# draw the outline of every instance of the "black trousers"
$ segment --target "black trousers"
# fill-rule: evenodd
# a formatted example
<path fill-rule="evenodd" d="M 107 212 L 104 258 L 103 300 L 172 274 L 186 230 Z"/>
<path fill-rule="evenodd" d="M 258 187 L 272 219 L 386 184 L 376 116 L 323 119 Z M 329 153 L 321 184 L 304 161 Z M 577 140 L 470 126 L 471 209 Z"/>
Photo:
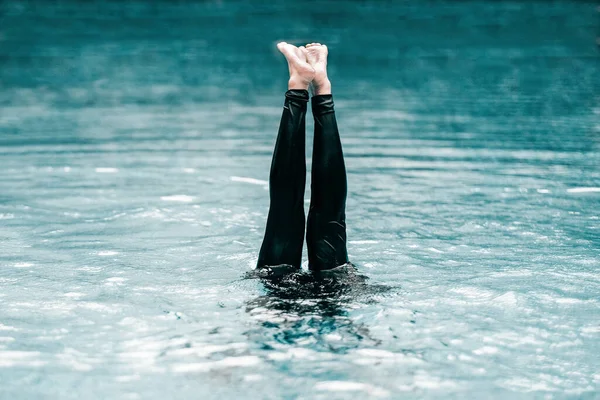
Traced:
<path fill-rule="evenodd" d="M 300 267 L 301 263 L 305 224 L 304 197 L 306 174 L 305 145 L 305 120 L 309 96 L 307 90 L 287 90 L 284 106 L 270 171 L 270 205 L 265 234 L 258 258 L 258 267 L 285 265 Z M 312 98 L 312 108 L 315 124 L 311 182 L 311 196 L 306 235 L 310 270 L 319 271 L 333 268 L 348 263 L 346 243 L 345 207 L 347 191 L 347 181 L 344 159 L 335 115 L 332 95 L 317 95 Z"/>

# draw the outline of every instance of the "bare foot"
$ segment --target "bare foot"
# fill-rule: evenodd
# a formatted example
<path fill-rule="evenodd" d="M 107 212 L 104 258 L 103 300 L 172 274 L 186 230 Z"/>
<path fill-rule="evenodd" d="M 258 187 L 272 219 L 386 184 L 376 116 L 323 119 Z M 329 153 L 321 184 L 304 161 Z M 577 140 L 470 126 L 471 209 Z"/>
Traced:
<path fill-rule="evenodd" d="M 309 64 L 314 68 L 314 77 L 312 83 L 314 90 L 314 94 L 317 95 L 331 94 L 331 84 L 327 75 L 327 61 L 328 49 L 326 45 L 322 45 L 319 43 L 311 43 L 306 45 L 305 49 L 303 51 Z"/>
<path fill-rule="evenodd" d="M 285 57 L 288 62 L 290 77 L 288 84 L 288 89 L 300 89 L 307 90 L 315 75 L 315 70 L 307 61 L 304 50 L 303 52 L 304 47 L 299 48 L 285 42 L 280 42 L 276 46 Z"/>

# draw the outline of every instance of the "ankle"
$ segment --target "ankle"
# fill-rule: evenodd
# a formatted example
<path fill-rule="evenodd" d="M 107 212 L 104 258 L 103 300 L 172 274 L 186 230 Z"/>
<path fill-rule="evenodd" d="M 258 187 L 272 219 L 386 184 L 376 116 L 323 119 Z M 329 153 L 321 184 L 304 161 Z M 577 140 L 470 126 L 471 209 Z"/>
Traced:
<path fill-rule="evenodd" d="M 290 77 L 289 81 L 288 82 L 288 90 L 308 90 L 309 86 L 309 82 L 307 82 L 304 80 L 298 77 Z"/>
<path fill-rule="evenodd" d="M 325 79 L 318 82 L 317 81 L 313 81 L 313 89 L 314 95 L 329 95 L 332 93 L 331 89 L 331 85 L 330 81 L 326 78 Z"/>

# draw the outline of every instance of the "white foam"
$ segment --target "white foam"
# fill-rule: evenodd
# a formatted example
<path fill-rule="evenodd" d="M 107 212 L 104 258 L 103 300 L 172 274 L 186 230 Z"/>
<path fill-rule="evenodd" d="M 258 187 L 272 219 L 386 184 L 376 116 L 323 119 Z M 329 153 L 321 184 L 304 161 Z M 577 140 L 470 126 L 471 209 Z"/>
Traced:
<path fill-rule="evenodd" d="M 236 350 L 242 350 L 247 348 L 247 344 L 241 342 L 239 343 L 234 343 L 223 345 L 202 345 L 197 347 L 176 349 L 169 351 L 168 355 L 171 357 L 179 358 L 183 356 L 194 355 L 200 357 L 206 358 L 216 353 L 222 353 L 227 351 Z M 184 315 L 179 313 L 175 313 L 175 315 Z"/>
<path fill-rule="evenodd" d="M 111 256 L 119 254 L 118 252 L 114 251 L 100 251 L 96 254 L 99 256 Z"/>
<path fill-rule="evenodd" d="M 120 312 L 120 310 L 106 305 L 94 302 L 80 302 L 76 305 L 81 308 L 91 310 L 103 312 L 109 314 L 107 313 L 115 314 Z"/>
<path fill-rule="evenodd" d="M 172 195 L 170 196 L 161 196 L 161 200 L 165 201 L 180 202 L 192 202 L 194 198 L 192 196 L 184 195 Z"/>
<path fill-rule="evenodd" d="M 518 303 L 517 297 L 515 293 L 511 291 L 509 291 L 495 298 L 494 299 L 494 305 L 514 306 Z"/>
<path fill-rule="evenodd" d="M 375 397 L 386 397 L 390 395 L 389 391 L 371 385 L 358 382 L 344 381 L 323 381 L 316 384 L 315 387 L 316 390 L 334 392 L 349 392 L 362 391 L 366 392 Z"/>
<path fill-rule="evenodd" d="M 127 280 L 126 278 L 118 277 L 110 277 L 112 278 L 108 278 L 104 281 L 108 282 L 115 283 L 122 283 L 126 281 Z"/>
<path fill-rule="evenodd" d="M 473 351 L 474 354 L 478 355 L 482 355 L 495 354 L 499 351 L 497 347 L 488 346 L 484 346 L 480 348 Z"/>
<path fill-rule="evenodd" d="M 244 177 L 232 176 L 231 175 L 230 180 L 236 182 L 241 182 L 258 185 L 268 185 L 268 182 L 266 181 L 248 177 Z"/>
<path fill-rule="evenodd" d="M 575 298 L 559 297 L 554 299 L 556 303 L 561 304 L 579 304 L 584 303 L 587 301 Z"/>
<path fill-rule="evenodd" d="M 543 382 L 538 382 L 534 381 L 524 378 L 516 377 L 518 378 L 513 378 L 505 381 L 505 385 L 514 390 L 530 392 L 531 391 L 552 391 L 552 389 L 547 383 Z"/>
<path fill-rule="evenodd" d="M 66 297 L 73 298 L 77 299 L 86 295 L 84 293 L 76 292 L 68 292 L 63 295 Z"/>
<path fill-rule="evenodd" d="M 98 363 L 98 360 L 93 357 L 90 357 L 87 353 L 76 350 L 72 348 L 66 347 L 62 353 L 55 355 L 60 364 L 70 368 L 74 371 L 83 372 L 87 372 L 93 370 L 93 363 Z"/>
<path fill-rule="evenodd" d="M 340 335 L 336 333 L 332 333 L 324 336 L 328 341 L 339 341 L 343 339 L 344 338 Z"/>
<path fill-rule="evenodd" d="M 97 167 L 99 168 L 95 168 L 95 172 L 100 173 L 116 173 L 119 171 L 118 168 L 108 167 Z"/>
<path fill-rule="evenodd" d="M 582 333 L 587 334 L 600 333 L 600 326 L 588 326 L 580 329 Z"/>
<path fill-rule="evenodd" d="M 30 366 L 42 366 L 45 362 L 38 360 L 34 360 L 42 354 L 36 351 L 0 351 L 0 367 L 12 367 L 17 365 Z"/>
<path fill-rule="evenodd" d="M 20 263 L 15 263 L 14 266 L 16 268 L 26 268 L 31 267 L 35 264 L 27 262 L 22 262 Z"/>
<path fill-rule="evenodd" d="M 210 371 L 212 363 L 206 362 L 201 363 L 197 363 L 179 364 L 173 366 L 172 369 L 173 372 L 181 373 L 200 372 L 205 372 Z"/>
<path fill-rule="evenodd" d="M 291 355 L 287 353 L 277 352 L 271 352 L 267 354 L 267 358 L 271 360 L 278 361 L 288 360 L 292 358 L 292 356 Z"/>
<path fill-rule="evenodd" d="M 414 387 L 425 389 L 451 389 L 456 388 L 457 384 L 452 381 L 447 380 L 443 380 L 434 376 L 427 375 L 425 372 L 420 372 L 415 375 L 414 380 Z"/>
<path fill-rule="evenodd" d="M 192 372 L 206 372 L 215 369 L 219 369 L 237 367 L 248 367 L 258 365 L 261 361 L 259 357 L 255 356 L 242 356 L 238 357 L 228 357 L 218 361 L 197 363 L 177 364 L 172 367 L 172 371 L 181 373 Z"/>
<path fill-rule="evenodd" d="M 571 188 L 567 189 L 567 192 L 570 193 L 585 193 L 600 192 L 600 187 L 580 187 L 576 188 Z"/>
<path fill-rule="evenodd" d="M 394 358 L 395 354 L 391 352 L 385 350 L 375 349 L 360 349 L 356 351 L 356 353 L 362 356 L 374 357 L 381 358 Z"/>
<path fill-rule="evenodd" d="M 3 325 L 1 322 L 0 324 L 0 331 L 16 331 L 20 330 L 16 328 L 11 326 Z"/>
<path fill-rule="evenodd" d="M 212 354 L 234 350 L 241 350 L 247 348 L 247 344 L 242 342 L 233 343 L 222 345 L 205 345 L 199 348 L 195 349 L 195 354 L 199 356 L 206 357 Z"/>
<path fill-rule="evenodd" d="M 218 362 L 220 367 L 244 367 L 257 365 L 261 362 L 260 358 L 256 356 L 241 356 L 239 357 L 228 357 Z"/>

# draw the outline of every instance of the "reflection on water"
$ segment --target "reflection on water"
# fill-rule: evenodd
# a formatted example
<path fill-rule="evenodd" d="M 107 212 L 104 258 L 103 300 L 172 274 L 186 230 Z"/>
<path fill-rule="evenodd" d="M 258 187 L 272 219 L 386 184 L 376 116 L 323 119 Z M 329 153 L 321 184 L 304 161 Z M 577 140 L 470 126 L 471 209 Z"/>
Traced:
<path fill-rule="evenodd" d="M 256 321 L 260 328 L 247 332 L 250 338 L 261 342 L 265 348 L 276 348 L 280 345 L 289 345 L 309 348 L 319 351 L 339 353 L 362 346 L 373 346 L 379 344 L 378 340 L 372 337 L 366 324 L 359 321 L 355 322 L 349 315 L 348 308 L 361 303 L 374 303 L 373 296 L 387 292 L 392 288 L 383 285 L 369 284 L 366 276 L 359 274 L 354 266 L 349 264 L 331 271 L 317 272 L 279 272 L 264 274 L 268 276 L 261 279 L 267 293 L 247 302 L 246 310 Z M 261 275 L 260 271 L 250 275 Z"/>

